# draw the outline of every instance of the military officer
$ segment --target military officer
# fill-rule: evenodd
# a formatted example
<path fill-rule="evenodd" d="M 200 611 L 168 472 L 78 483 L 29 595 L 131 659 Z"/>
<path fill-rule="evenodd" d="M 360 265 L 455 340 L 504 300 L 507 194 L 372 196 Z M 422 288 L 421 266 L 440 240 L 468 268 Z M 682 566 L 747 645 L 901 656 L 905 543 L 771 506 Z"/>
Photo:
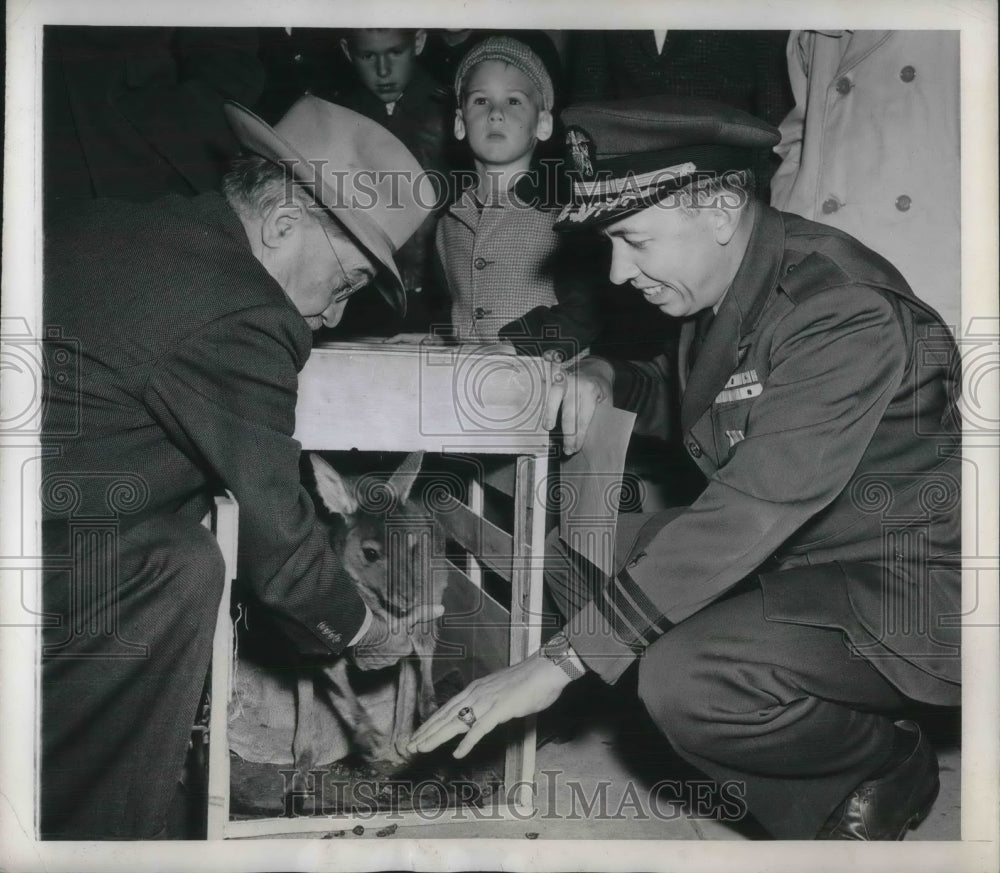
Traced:
<path fill-rule="evenodd" d="M 897 839 L 926 815 L 938 792 L 937 758 L 916 723 L 897 716 L 914 701 L 943 705 L 959 704 L 958 625 L 947 617 L 959 614 L 959 428 L 955 413 L 957 368 L 954 344 L 936 312 L 916 297 L 893 266 L 850 236 L 754 201 L 751 173 L 755 151 L 776 145 L 778 131 L 747 114 L 714 103 L 659 97 L 573 106 L 563 115 L 584 175 L 559 227 L 598 229 L 611 246 L 610 280 L 684 323 L 678 358 L 628 364 L 591 358 L 553 375 L 547 397 L 547 426 L 561 420 L 567 454 L 582 448 L 596 407 L 608 403 L 637 412 L 636 433 L 681 437 L 708 484 L 691 506 L 647 517 L 620 518 L 614 576 L 607 578 L 556 540 L 547 559 L 547 581 L 566 618 L 566 627 L 530 659 L 472 684 L 439 710 L 413 737 L 410 748 L 424 752 L 463 732 L 455 753 L 460 758 L 498 723 L 543 709 L 587 669 L 614 683 L 637 660 L 639 694 L 655 723 L 679 754 L 718 782 L 740 782 L 749 812 L 776 838 Z"/>

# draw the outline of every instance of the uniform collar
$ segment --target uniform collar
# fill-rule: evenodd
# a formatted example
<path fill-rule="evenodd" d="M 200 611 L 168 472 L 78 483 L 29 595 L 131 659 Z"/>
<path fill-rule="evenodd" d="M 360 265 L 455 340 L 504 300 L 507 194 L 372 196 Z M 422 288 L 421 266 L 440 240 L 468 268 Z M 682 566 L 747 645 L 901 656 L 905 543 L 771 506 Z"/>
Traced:
<path fill-rule="evenodd" d="M 685 432 L 704 414 L 739 364 L 741 354 L 778 282 L 784 250 L 785 232 L 780 212 L 758 202 L 750 236 L 742 261 L 707 335 L 694 367 L 687 380 L 681 408 L 682 427 Z"/>

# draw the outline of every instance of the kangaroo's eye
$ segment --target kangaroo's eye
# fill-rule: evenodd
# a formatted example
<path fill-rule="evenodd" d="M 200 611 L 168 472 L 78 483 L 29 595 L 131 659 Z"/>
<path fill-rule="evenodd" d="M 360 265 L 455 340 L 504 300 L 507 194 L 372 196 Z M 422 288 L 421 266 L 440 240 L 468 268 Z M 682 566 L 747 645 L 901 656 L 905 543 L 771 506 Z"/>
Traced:
<path fill-rule="evenodd" d="M 375 548 L 369 547 L 363 547 L 362 552 L 366 561 L 373 563 L 379 559 L 379 553 Z"/>

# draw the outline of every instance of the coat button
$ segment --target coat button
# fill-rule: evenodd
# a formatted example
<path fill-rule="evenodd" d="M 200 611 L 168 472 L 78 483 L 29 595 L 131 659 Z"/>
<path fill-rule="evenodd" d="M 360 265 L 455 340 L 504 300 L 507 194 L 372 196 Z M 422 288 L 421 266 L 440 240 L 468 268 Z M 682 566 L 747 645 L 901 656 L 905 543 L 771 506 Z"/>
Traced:
<path fill-rule="evenodd" d="M 903 82 L 908 83 L 912 82 L 915 78 L 915 67 L 908 65 L 902 68 L 900 72 L 900 77 Z"/>
<path fill-rule="evenodd" d="M 837 212 L 839 209 L 841 204 L 835 198 L 831 197 L 822 203 L 821 209 L 824 214 L 831 214 Z"/>
<path fill-rule="evenodd" d="M 853 87 L 853 83 L 848 77 L 844 76 L 839 79 L 836 84 L 836 89 L 840 95 L 847 95 Z"/>
<path fill-rule="evenodd" d="M 487 261 L 481 257 L 479 257 L 474 260 L 473 264 L 476 270 L 483 270 L 487 265 Z"/>
<path fill-rule="evenodd" d="M 910 197 L 906 195 L 901 195 L 896 199 L 895 204 L 897 210 L 904 212 L 909 210 L 912 202 Z"/>
<path fill-rule="evenodd" d="M 477 307 L 474 311 L 474 317 L 477 319 L 482 319 L 486 316 L 487 312 L 483 307 Z"/>
<path fill-rule="evenodd" d="M 700 458 L 702 455 L 702 450 L 698 444 L 691 440 L 688 444 L 688 448 L 691 455 L 695 458 Z"/>

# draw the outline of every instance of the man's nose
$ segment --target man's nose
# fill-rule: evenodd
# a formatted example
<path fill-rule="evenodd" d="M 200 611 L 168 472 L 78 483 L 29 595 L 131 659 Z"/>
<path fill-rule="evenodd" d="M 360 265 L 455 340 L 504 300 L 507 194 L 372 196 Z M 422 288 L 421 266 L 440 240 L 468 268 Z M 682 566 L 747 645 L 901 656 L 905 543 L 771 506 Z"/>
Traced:
<path fill-rule="evenodd" d="M 391 71 L 391 62 L 387 57 L 380 55 L 376 55 L 376 73 L 381 78 L 387 77 Z"/>
<path fill-rule="evenodd" d="M 612 247 L 612 256 L 609 275 L 609 278 L 612 283 L 618 285 L 625 283 L 636 276 L 638 272 L 633 262 L 623 251 L 621 246 L 613 242 Z"/>
<path fill-rule="evenodd" d="M 344 312 L 349 301 L 345 300 L 338 302 L 334 302 L 321 313 L 321 316 L 324 326 L 330 328 L 337 326 L 342 319 Z"/>

